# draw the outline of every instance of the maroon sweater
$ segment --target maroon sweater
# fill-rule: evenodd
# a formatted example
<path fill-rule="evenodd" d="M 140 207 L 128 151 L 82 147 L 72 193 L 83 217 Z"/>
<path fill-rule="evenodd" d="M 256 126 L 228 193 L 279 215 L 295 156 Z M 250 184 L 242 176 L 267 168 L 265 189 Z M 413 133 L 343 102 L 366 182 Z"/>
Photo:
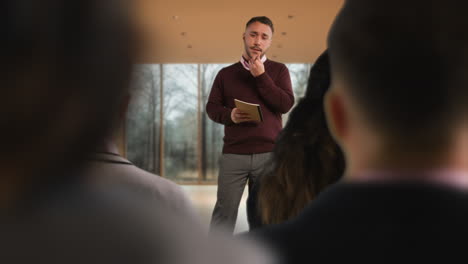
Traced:
<path fill-rule="evenodd" d="M 223 153 L 238 154 L 249 154 L 269 152 L 273 150 L 274 145 L 276 138 L 282 127 L 282 120 L 281 115 L 288 112 L 294 103 L 294 97 L 289 72 L 287 68 L 284 64 L 268 60 L 264 63 L 265 69 L 265 73 L 257 77 L 255 77 L 238 62 L 221 70 L 216 77 L 206 106 L 206 110 L 209 117 L 214 121 L 225 125 L 225 131 Z M 260 104 L 263 115 L 263 122 L 258 123 L 254 122 L 246 122 L 235 124 L 231 119 L 231 110 L 235 108 L 234 99 L 238 99 L 247 102 Z"/>

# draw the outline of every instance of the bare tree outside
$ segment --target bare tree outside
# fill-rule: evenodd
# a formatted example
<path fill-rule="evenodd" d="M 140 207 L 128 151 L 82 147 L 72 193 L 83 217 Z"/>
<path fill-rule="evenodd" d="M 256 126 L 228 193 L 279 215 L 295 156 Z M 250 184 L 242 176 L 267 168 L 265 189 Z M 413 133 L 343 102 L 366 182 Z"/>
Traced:
<path fill-rule="evenodd" d="M 286 64 L 289 70 L 291 78 L 293 90 L 295 98 L 295 104 L 304 96 L 308 81 L 309 74 L 312 64 Z M 289 112 L 287 114 L 283 115 L 283 127 L 286 123 L 288 119 L 289 113 Z"/>
<path fill-rule="evenodd" d="M 219 64 L 204 64 L 201 69 L 202 70 L 201 77 L 202 94 L 201 98 L 202 102 L 202 141 L 202 173 L 204 181 L 216 181 L 218 173 L 220 160 L 223 144 L 224 126 L 215 122 L 208 118 L 205 107 L 215 78 L 218 72 L 224 67 L 229 66 L 226 64 L 223 65 Z"/>
<path fill-rule="evenodd" d="M 159 128 L 160 124 L 159 115 L 160 102 L 159 93 L 159 83 L 160 77 L 157 65 L 139 65 L 135 71 L 132 86 L 133 86 L 130 105 L 128 110 L 126 123 L 127 145 L 127 156 L 134 164 L 151 172 L 158 174 L 160 173 L 159 154 Z"/>
<path fill-rule="evenodd" d="M 164 158 L 166 177 L 170 179 L 184 182 L 192 182 L 198 180 L 197 155 L 197 142 L 198 138 L 197 131 L 197 102 L 198 98 L 197 89 L 197 64 L 167 64 L 164 69 L 164 106 L 165 156 Z"/>

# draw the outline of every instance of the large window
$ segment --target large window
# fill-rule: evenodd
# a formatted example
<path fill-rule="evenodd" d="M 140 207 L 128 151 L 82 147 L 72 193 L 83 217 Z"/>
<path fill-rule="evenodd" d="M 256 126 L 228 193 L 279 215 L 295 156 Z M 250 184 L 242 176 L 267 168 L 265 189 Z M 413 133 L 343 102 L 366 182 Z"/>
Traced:
<path fill-rule="evenodd" d="M 187 181 L 197 180 L 198 176 L 197 163 L 198 125 L 198 98 L 197 65 L 189 64 L 179 64 L 175 65 L 164 65 L 163 93 L 164 159 L 164 175 L 172 180 Z"/>
<path fill-rule="evenodd" d="M 161 138 L 161 80 L 160 69 L 161 65 L 140 65 L 134 74 L 134 81 L 132 89 L 132 99 L 127 113 L 126 130 L 127 156 L 135 165 L 148 171 L 160 174 L 161 170 L 161 146 L 160 142 Z"/>
<path fill-rule="evenodd" d="M 219 70 L 228 64 L 146 64 L 138 66 L 134 75 L 132 98 L 126 122 L 127 150 L 128 159 L 141 168 L 180 183 L 215 183 L 219 167 L 219 160 L 223 144 L 223 126 L 212 121 L 205 112 L 205 107 L 210 90 L 215 77 Z M 295 94 L 297 100 L 304 95 L 310 68 L 310 64 L 288 64 Z M 286 122 L 287 114 L 282 117 Z"/>

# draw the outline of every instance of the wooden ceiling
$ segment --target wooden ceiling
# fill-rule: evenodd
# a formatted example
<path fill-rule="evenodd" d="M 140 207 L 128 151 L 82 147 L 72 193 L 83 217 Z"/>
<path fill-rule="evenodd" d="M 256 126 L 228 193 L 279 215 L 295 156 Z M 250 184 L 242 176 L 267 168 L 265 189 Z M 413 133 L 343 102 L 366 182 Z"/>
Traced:
<path fill-rule="evenodd" d="M 286 63 L 307 63 L 314 62 L 318 55 L 325 49 L 327 32 L 344 0 L 290 0 L 286 1 L 272 0 L 259 0 L 255 1 L 235 0 L 134 0 L 137 5 L 137 20 L 145 41 L 141 54 L 140 63 L 230 63 L 238 60 L 243 50 L 242 34 L 245 28 L 245 24 L 251 17 L 263 15 L 270 17 L 273 21 L 275 28 L 275 32 L 272 45 L 267 54 L 269 58 Z"/>

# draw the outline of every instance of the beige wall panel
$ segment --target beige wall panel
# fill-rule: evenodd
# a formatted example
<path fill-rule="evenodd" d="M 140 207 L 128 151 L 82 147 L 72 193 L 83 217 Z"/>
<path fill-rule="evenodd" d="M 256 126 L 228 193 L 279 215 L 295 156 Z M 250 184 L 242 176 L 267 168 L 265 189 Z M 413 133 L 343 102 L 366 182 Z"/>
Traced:
<path fill-rule="evenodd" d="M 228 63 L 237 61 L 241 54 L 243 46 L 242 35 L 246 23 L 252 16 L 266 15 L 273 20 L 275 27 L 275 33 L 272 46 L 267 55 L 272 59 L 287 63 L 304 63 L 313 62 L 326 46 L 326 36 L 333 20 L 343 3 L 343 0 L 308 0 L 270 1 L 260 0 L 256 1 L 236 0 L 231 1 L 215 0 L 134 0 L 137 5 L 138 23 L 145 40 L 140 59 L 140 63 Z"/>

